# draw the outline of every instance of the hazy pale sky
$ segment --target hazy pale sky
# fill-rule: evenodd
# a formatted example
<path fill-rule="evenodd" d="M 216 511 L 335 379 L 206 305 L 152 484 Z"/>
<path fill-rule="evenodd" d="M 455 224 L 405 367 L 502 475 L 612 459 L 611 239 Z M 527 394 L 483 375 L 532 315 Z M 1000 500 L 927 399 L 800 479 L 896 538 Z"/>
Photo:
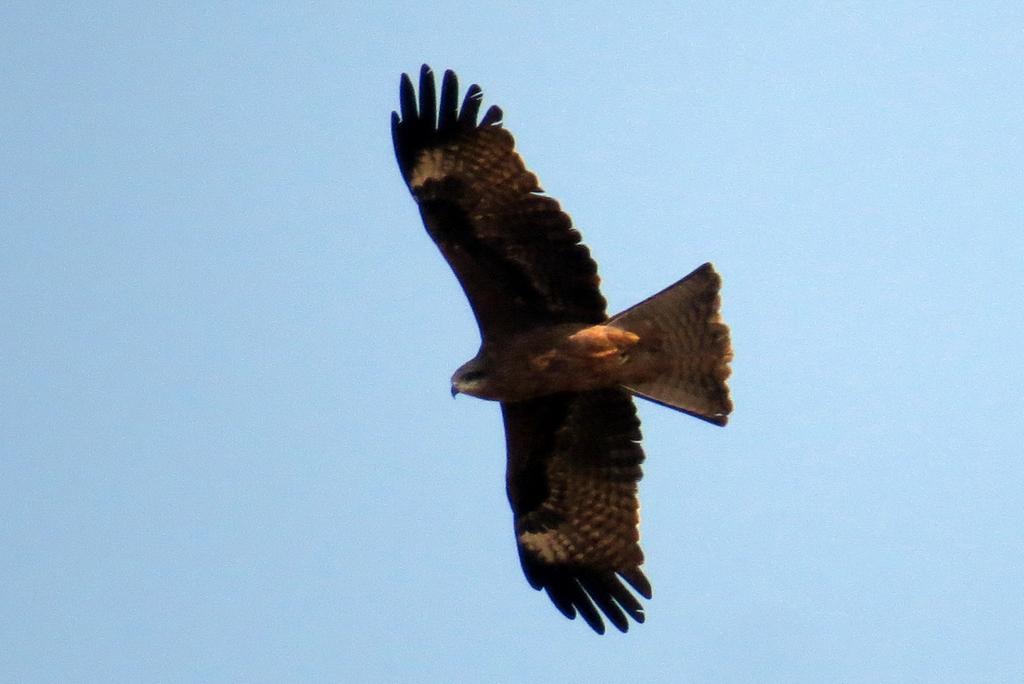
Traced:
<path fill-rule="evenodd" d="M 0 17 L 0 457 L 0 680 L 15 682 L 214 681 L 479 682 L 1016 682 L 1024 679 L 1024 477 L 1021 397 L 1024 283 L 1024 8 L 1018 3 L 650 3 L 336 4 L 6 4 Z M 621 310 L 711 260 L 724 277 L 723 312 L 733 331 L 735 414 L 724 430 L 641 401 L 646 454 L 641 531 L 654 593 L 643 626 L 600 637 L 561 616 L 521 575 L 504 488 L 504 439 L 497 405 L 449 394 L 449 374 L 477 351 L 477 328 L 453 275 L 424 231 L 394 162 L 389 127 L 400 76 L 426 62 L 483 86 L 486 104 L 500 104 L 525 161 L 573 218 L 598 262 L 610 311 Z"/>

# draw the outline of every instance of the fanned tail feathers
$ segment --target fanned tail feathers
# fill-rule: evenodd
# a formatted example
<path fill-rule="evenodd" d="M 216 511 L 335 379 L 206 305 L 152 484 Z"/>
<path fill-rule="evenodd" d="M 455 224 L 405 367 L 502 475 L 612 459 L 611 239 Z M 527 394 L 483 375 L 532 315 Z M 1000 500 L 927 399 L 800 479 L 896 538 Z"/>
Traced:
<path fill-rule="evenodd" d="M 667 369 L 652 380 L 625 387 L 633 394 L 684 412 L 717 425 L 725 425 L 732 410 L 732 403 L 726 381 L 730 374 L 729 363 L 733 357 L 728 326 L 723 322 L 719 311 L 721 279 L 710 263 L 705 263 L 681 280 L 655 295 L 611 318 L 608 324 L 633 332 L 656 346 L 656 353 L 662 357 Z"/>

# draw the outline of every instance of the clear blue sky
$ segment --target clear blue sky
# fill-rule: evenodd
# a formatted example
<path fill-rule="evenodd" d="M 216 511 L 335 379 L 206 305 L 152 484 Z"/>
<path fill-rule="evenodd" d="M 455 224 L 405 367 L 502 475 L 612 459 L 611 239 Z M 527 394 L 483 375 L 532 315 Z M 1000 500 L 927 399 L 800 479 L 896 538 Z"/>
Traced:
<path fill-rule="evenodd" d="M 406 4 L 165 5 L 8 3 L 0 16 L 0 498 L 0 680 L 16 682 L 267 681 L 1017 682 L 1024 679 L 1024 463 L 1024 365 L 1024 10 L 1019 3 L 622 4 L 477 3 Z M 476 329 L 460 289 L 427 235 L 394 165 L 387 117 L 397 104 L 398 76 L 426 62 L 484 86 L 486 102 L 500 104 L 526 162 L 572 215 L 599 263 L 611 310 L 623 309 L 711 259 L 724 276 L 724 313 L 733 330 L 735 415 L 724 431 L 651 404 L 641 405 L 647 455 L 642 532 L 654 592 L 645 626 L 601 637 L 561 617 L 520 575 L 504 488 L 503 436 L 497 405 L 448 395 L 449 374 L 476 351 Z"/>

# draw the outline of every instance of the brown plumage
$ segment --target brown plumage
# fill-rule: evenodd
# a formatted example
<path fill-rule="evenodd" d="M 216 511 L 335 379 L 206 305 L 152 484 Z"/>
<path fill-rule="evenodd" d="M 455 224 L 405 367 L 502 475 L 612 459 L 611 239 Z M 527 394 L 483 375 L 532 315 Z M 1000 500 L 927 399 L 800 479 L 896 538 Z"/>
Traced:
<path fill-rule="evenodd" d="M 732 407 L 726 382 L 732 357 L 728 329 L 719 316 L 719 276 L 707 263 L 673 286 L 610 319 L 606 316 L 596 265 L 556 200 L 543 195 L 537 180 L 515 152 L 513 137 L 501 126 L 502 112 L 492 105 L 479 121 L 481 89 L 470 85 L 460 108 L 456 76 L 446 71 L 438 100 L 432 71 L 421 68 L 418 96 L 407 75 L 401 81 L 401 114 L 392 113 L 393 140 L 400 171 L 420 209 L 425 226 L 458 278 L 476 316 L 482 341 L 478 355 L 455 372 L 451 390 L 501 402 L 507 441 L 507 488 L 522 567 L 532 587 L 545 590 L 557 608 L 570 619 L 579 614 L 596 632 L 604 632 L 603 617 L 625 632 L 631 619 L 644 622 L 644 609 L 629 588 L 648 599 L 652 589 L 641 568 L 644 556 L 639 546 L 637 485 L 644 457 L 633 393 L 723 426 Z"/>

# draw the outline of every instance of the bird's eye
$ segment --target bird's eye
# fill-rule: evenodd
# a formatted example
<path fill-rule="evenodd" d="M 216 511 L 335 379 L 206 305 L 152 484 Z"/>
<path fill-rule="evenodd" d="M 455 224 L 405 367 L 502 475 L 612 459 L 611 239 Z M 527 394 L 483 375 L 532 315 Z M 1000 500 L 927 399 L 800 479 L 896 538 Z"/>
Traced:
<path fill-rule="evenodd" d="M 463 374 L 461 380 L 465 382 L 473 382 L 481 380 L 485 377 L 483 371 L 476 371 L 469 371 Z"/>

